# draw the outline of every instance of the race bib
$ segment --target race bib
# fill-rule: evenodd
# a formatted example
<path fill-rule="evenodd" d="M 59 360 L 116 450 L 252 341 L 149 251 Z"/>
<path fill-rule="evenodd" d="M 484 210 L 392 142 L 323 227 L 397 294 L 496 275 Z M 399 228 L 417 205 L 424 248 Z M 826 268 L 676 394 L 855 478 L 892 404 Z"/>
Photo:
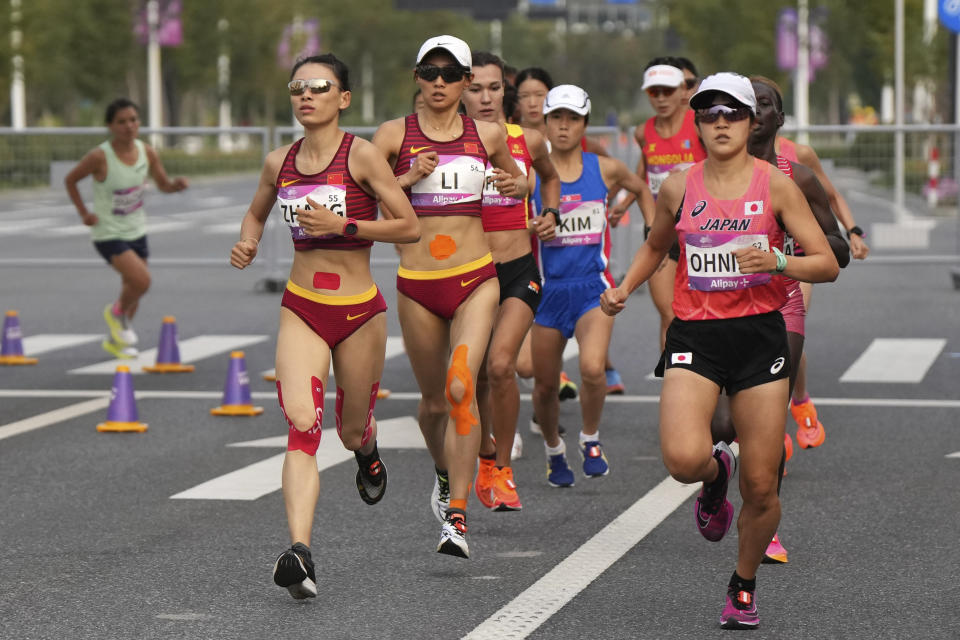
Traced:
<path fill-rule="evenodd" d="M 745 289 L 768 283 L 772 276 L 768 273 L 760 273 L 745 275 L 740 273 L 734 251 L 751 246 L 769 252 L 769 240 L 765 234 L 707 234 L 687 233 L 685 237 L 686 261 L 689 289 L 701 291 L 724 291 Z"/>
<path fill-rule="evenodd" d="M 590 200 L 586 201 L 560 202 L 560 220 L 556 230 L 556 238 L 545 242 L 543 245 L 557 247 L 599 244 L 606 223 L 605 212 L 605 203 L 601 201 Z"/>
<path fill-rule="evenodd" d="M 125 189 L 114 190 L 112 194 L 112 205 L 111 210 L 114 215 L 126 216 L 142 208 L 144 199 L 145 187 L 146 183 Z"/>
<path fill-rule="evenodd" d="M 479 159 L 471 156 L 440 154 L 438 165 L 430 175 L 423 178 L 411 187 L 411 203 L 414 207 L 443 206 L 476 201 L 480 199 L 484 189 L 485 179 L 485 166 Z M 411 165 L 415 161 L 411 158 Z"/>
<path fill-rule="evenodd" d="M 648 183 L 654 198 L 658 195 L 660 189 L 663 183 L 672 173 L 682 171 L 694 165 L 691 163 L 679 163 L 681 164 L 670 165 L 657 167 L 658 171 L 654 171 L 650 166 L 647 170 Z"/>
<path fill-rule="evenodd" d="M 784 234 L 784 247 L 783 251 L 785 255 L 792 256 L 801 256 L 805 254 L 802 248 L 790 234 Z"/>
<path fill-rule="evenodd" d="M 326 238 L 336 237 L 337 234 L 327 234 L 323 236 L 311 236 L 300 228 L 297 218 L 297 209 L 309 210 L 313 208 L 307 201 L 308 197 L 318 204 L 327 208 L 342 218 L 348 218 L 346 208 L 346 185 L 302 185 L 280 188 L 278 194 L 278 202 L 285 223 L 289 226 L 293 239 L 301 239 L 321 237 Z"/>
<path fill-rule="evenodd" d="M 492 165 L 488 163 L 485 174 L 485 180 L 484 184 L 482 206 L 511 206 L 521 204 L 522 200 L 503 195 L 495 187 L 493 181 L 493 169 Z M 526 166 L 521 160 L 514 158 L 515 162 L 523 175 L 527 177 L 527 171 Z"/>

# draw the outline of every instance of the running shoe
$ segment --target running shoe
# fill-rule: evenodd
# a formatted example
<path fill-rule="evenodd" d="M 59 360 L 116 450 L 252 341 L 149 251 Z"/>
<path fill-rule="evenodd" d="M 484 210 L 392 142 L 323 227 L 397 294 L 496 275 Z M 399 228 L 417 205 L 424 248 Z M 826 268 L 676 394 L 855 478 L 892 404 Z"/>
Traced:
<path fill-rule="evenodd" d="M 522 439 L 518 431 L 514 436 L 511 452 L 511 461 L 516 460 L 522 458 L 523 450 L 523 444 Z"/>
<path fill-rule="evenodd" d="M 606 375 L 607 395 L 623 395 L 625 392 L 625 388 L 621 377 L 619 373 L 616 369 L 606 369 L 605 373 Z"/>
<path fill-rule="evenodd" d="M 111 338 L 107 338 L 102 341 L 101 345 L 103 349 L 116 358 L 121 359 L 133 359 L 138 357 L 139 351 L 134 347 L 118 343 Z"/>
<path fill-rule="evenodd" d="M 138 343 L 138 336 L 130 326 L 127 317 L 122 314 L 118 315 L 114 314 L 113 310 L 114 304 L 109 302 L 104 309 L 103 313 L 104 319 L 109 329 L 109 333 L 114 342 L 123 344 L 125 346 L 131 346 Z"/>
<path fill-rule="evenodd" d="M 535 415 L 533 415 L 530 421 L 530 431 L 535 434 L 542 435 L 542 431 L 540 427 L 539 423 Z M 565 435 L 566 431 L 565 427 L 561 424 L 558 423 L 558 435 Z"/>
<path fill-rule="evenodd" d="M 494 468 L 493 481 L 494 479 L 493 490 L 496 511 L 518 511 L 522 509 L 522 504 L 519 498 L 513 476 L 513 471 L 511 467 L 504 467 L 501 469 Z"/>
<path fill-rule="evenodd" d="M 609 471 L 608 461 L 603 452 L 599 441 L 594 440 L 580 443 L 579 450 L 583 463 L 583 472 L 586 477 L 599 477 L 607 475 Z"/>
<path fill-rule="evenodd" d="M 776 532 L 773 538 L 766 550 L 762 562 L 768 564 L 785 564 L 788 562 L 786 549 L 782 545 Z"/>
<path fill-rule="evenodd" d="M 736 457 L 726 443 L 720 442 L 713 447 L 713 457 L 717 459 L 719 467 L 718 477 L 710 483 L 704 483 L 695 504 L 695 517 L 698 529 L 703 536 L 708 540 L 716 542 L 722 539 L 728 531 L 733 520 L 734 508 L 726 497 L 729 481 L 735 472 L 737 465 Z"/>
<path fill-rule="evenodd" d="M 474 485 L 476 494 L 481 503 L 485 507 L 489 509 L 495 507 L 494 484 L 494 476 L 496 468 L 494 459 L 486 459 L 480 456 L 479 461 L 478 469 Z"/>
<path fill-rule="evenodd" d="M 759 627 L 759 617 L 756 602 L 756 590 L 739 589 L 732 585 L 728 587 L 725 606 L 720 619 L 721 627 L 725 629 L 753 629 Z"/>
<path fill-rule="evenodd" d="M 458 557 L 469 558 L 469 550 L 465 537 L 467 530 L 467 526 L 465 520 L 465 513 L 458 509 L 449 509 L 446 513 L 441 532 L 441 536 L 437 548 L 437 552 Z"/>
<path fill-rule="evenodd" d="M 449 506 L 450 494 L 449 479 L 447 471 L 435 470 L 435 482 L 431 497 L 431 508 L 436 518 L 441 522 L 445 522 L 445 514 Z"/>
<path fill-rule="evenodd" d="M 810 448 L 820 446 L 825 441 L 825 431 L 822 423 L 818 420 L 817 411 L 809 396 L 805 402 L 798 404 L 791 401 L 790 411 L 798 426 L 796 436 L 798 445 L 802 448 Z"/>
<path fill-rule="evenodd" d="M 570 487 L 574 486 L 574 475 L 567 462 L 565 453 L 561 453 L 547 456 L 547 475 L 548 483 L 554 487 Z"/>
<path fill-rule="evenodd" d="M 278 557 L 273 570 L 273 578 L 276 585 L 286 588 L 294 599 L 303 599 L 317 596 L 316 579 L 310 549 L 305 545 L 298 542 Z"/>
<path fill-rule="evenodd" d="M 358 471 L 356 477 L 356 484 L 362 500 L 370 506 L 380 501 L 384 494 L 387 484 L 387 469 L 380 458 L 376 444 L 373 450 L 367 457 L 363 455 L 358 451 L 354 452 L 358 465 Z"/>
<path fill-rule="evenodd" d="M 578 391 L 577 385 L 566 375 L 566 373 L 561 371 L 559 385 L 559 398 L 561 401 L 570 399 L 574 399 L 577 397 Z"/>
<path fill-rule="evenodd" d="M 789 461 L 793 454 L 793 443 L 791 438 L 789 434 L 785 432 L 785 438 L 784 442 L 785 450 L 785 461 Z"/>

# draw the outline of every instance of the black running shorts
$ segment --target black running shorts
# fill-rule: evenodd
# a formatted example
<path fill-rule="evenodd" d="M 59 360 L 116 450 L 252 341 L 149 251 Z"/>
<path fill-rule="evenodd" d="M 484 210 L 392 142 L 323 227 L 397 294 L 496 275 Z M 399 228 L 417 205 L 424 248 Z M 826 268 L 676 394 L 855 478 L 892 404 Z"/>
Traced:
<path fill-rule="evenodd" d="M 730 396 L 741 390 L 788 377 L 790 369 L 788 342 L 783 318 L 779 311 L 739 318 L 696 321 L 673 320 L 667 331 L 665 348 L 655 371 L 656 375 L 662 377 L 666 369 L 676 367 L 690 370 L 716 383 Z"/>
<path fill-rule="evenodd" d="M 505 263 L 496 263 L 495 266 L 500 287 L 500 303 L 511 297 L 518 298 L 528 305 L 535 314 L 539 306 L 542 294 L 542 284 L 541 275 L 532 252 Z"/>
<path fill-rule="evenodd" d="M 147 240 L 145 235 L 137 239 L 128 241 L 122 240 L 113 240 L 97 241 L 93 242 L 95 248 L 106 261 L 108 264 L 112 264 L 112 257 L 123 253 L 128 250 L 132 250 L 142 259 L 146 261 L 149 255 Z"/>

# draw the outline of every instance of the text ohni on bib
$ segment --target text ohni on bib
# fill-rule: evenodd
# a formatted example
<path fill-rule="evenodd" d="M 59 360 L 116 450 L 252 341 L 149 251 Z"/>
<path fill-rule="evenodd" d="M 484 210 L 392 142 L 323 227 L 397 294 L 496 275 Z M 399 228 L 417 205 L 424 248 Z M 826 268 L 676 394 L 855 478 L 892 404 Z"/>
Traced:
<path fill-rule="evenodd" d="M 745 289 L 768 283 L 772 276 L 768 273 L 745 274 L 740 273 L 734 251 L 752 246 L 763 251 L 769 251 L 769 240 L 765 234 L 731 234 L 719 233 L 707 234 L 687 233 L 685 237 L 686 261 L 689 289 L 701 291 L 724 291 Z"/>

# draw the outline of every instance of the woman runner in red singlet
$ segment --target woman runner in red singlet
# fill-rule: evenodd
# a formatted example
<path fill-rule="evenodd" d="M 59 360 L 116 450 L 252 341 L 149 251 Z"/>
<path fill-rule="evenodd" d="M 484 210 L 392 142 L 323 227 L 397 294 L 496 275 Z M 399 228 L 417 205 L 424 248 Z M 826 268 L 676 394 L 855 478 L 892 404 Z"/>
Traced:
<path fill-rule="evenodd" d="M 527 191 L 526 179 L 509 153 L 504 130 L 499 124 L 474 120 L 458 113 L 461 95 L 471 81 L 471 51 L 460 38 L 445 35 L 427 39 L 416 57 L 415 79 L 426 100 L 422 111 L 384 123 L 372 139 L 394 169 L 398 182 L 408 193 L 421 225 L 421 241 L 402 248 L 397 280 L 399 316 L 406 350 L 422 395 L 418 410 L 419 425 L 435 465 L 434 487 L 430 503 L 435 516 L 443 523 L 437 552 L 466 558 L 469 554 L 466 538 L 466 504 L 476 468 L 480 436 L 475 388 L 478 372 L 485 354 L 500 297 L 496 272 L 481 222 L 481 204 L 487 161 L 504 172 L 494 181 L 501 195 L 521 198 Z"/>
<path fill-rule="evenodd" d="M 733 508 L 726 496 L 728 484 L 737 466 L 735 454 L 724 442 L 713 446 L 710 426 L 720 392 L 726 390 L 738 431 L 741 462 L 740 490 L 744 502 L 738 522 L 739 539 L 736 569 L 728 586 L 720 624 L 726 628 L 752 628 L 758 626 L 755 574 L 780 519 L 780 505 L 776 490 L 783 443 L 789 367 L 785 324 L 779 310 L 786 298 L 783 282 L 774 273 L 805 281 L 832 281 L 840 269 L 803 196 L 792 180 L 747 153 L 747 142 L 756 113 L 756 99 L 750 81 L 738 74 L 722 73 L 706 78 L 691 101 L 708 158 L 664 181 L 657 203 L 656 216 L 648 241 L 639 249 L 620 287 L 608 289 L 600 298 L 605 312 L 615 314 L 622 310 L 630 292 L 652 275 L 676 238 L 681 243 L 673 306 L 677 318 L 671 323 L 658 371 L 665 371 L 660 407 L 661 447 L 665 465 L 672 476 L 683 483 L 704 482 L 694 509 L 699 532 L 711 542 L 723 538 L 733 520 Z M 784 228 L 807 249 L 803 257 L 782 255 Z"/>
<path fill-rule="evenodd" d="M 293 238 L 295 252 L 290 278 L 281 303 L 276 362 L 278 400 L 289 427 L 282 486 L 292 546 L 276 559 L 273 580 L 298 599 L 317 596 L 315 572 L 309 546 L 320 481 L 315 456 L 320 440 L 327 378 L 331 360 L 337 385 L 335 410 L 336 430 L 346 448 L 354 452 L 358 464 L 357 487 L 363 501 L 374 505 L 385 493 L 387 476 L 376 447 L 377 430 L 373 412 L 384 363 L 387 326 L 386 306 L 370 273 L 370 257 L 372 241 L 403 243 L 417 240 L 419 227 L 413 211 L 383 157 L 372 144 L 339 129 L 339 114 L 351 104 L 348 68 L 331 53 L 297 61 L 288 86 L 294 114 L 305 130 L 304 138 L 268 153 L 254 199 L 241 224 L 241 239 L 231 250 L 231 265 L 242 270 L 256 257 L 264 226 L 276 199 Z M 377 220 L 377 199 L 386 204 L 384 220 Z"/>

